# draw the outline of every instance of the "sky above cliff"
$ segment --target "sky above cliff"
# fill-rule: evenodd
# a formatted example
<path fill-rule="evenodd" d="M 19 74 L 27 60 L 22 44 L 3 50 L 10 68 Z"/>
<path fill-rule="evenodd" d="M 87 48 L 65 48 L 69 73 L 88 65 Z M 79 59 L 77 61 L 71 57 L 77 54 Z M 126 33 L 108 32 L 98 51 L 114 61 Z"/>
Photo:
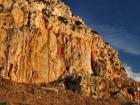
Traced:
<path fill-rule="evenodd" d="M 64 0 L 65 3 L 70 6 L 72 11 L 73 11 L 74 15 L 82 17 L 82 18 L 88 26 L 92 27 L 94 30 L 98 31 L 105 40 L 106 41 L 108 42 L 115 48 L 119 51 L 119 57 L 124 64 L 130 77 L 140 81 L 140 0 Z"/>

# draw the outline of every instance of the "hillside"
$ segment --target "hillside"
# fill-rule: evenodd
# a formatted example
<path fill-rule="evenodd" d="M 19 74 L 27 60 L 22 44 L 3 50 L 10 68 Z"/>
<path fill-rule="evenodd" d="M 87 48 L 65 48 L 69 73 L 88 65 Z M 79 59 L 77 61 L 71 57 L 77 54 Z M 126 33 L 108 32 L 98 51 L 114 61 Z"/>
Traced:
<path fill-rule="evenodd" d="M 4 81 L 10 80 L 9 85 L 1 81 L 2 86 L 9 86 L 11 87 L 8 89 L 12 92 L 14 89 L 24 98 L 24 95 L 20 93 L 20 88 L 12 87 L 10 84 L 11 82 L 18 83 L 18 86 L 20 87 L 20 83 L 24 83 L 23 88 L 28 88 L 28 85 L 32 87 L 37 85 L 43 85 L 47 88 L 47 84 L 51 84 L 51 87 L 60 88 L 65 91 L 66 90 L 71 90 L 73 97 L 75 93 L 80 94 L 77 96 L 80 100 L 80 95 L 87 97 L 91 97 L 97 100 L 100 99 L 108 99 L 113 96 L 117 97 L 121 100 L 133 100 L 140 104 L 140 96 L 139 85 L 136 81 L 129 79 L 127 75 L 124 67 L 118 57 L 118 52 L 113 48 L 101 37 L 99 33 L 89 27 L 84 23 L 80 17 L 73 15 L 69 7 L 59 0 L 0 0 L 0 77 L 5 79 Z M 30 97 L 36 97 L 29 93 L 27 96 Z M 64 93 L 60 91 L 60 96 Z M 40 92 L 36 94 L 44 95 Z M 12 99 L 13 101 L 17 99 Z M 48 94 L 45 94 L 46 97 Z M 7 92 L 3 93 L 6 94 Z"/>
<path fill-rule="evenodd" d="M 40 86 L 23 84 L 18 84 L 1 78 L 0 81 L 0 105 L 139 105 L 132 101 L 125 99 L 121 99 L 114 96 L 114 97 L 102 99 L 103 98 L 95 99 L 91 97 L 88 97 L 82 96 L 78 94 L 74 93 L 70 91 L 66 91 L 60 88 L 55 88 L 50 86 L 44 87 L 44 85 Z"/>

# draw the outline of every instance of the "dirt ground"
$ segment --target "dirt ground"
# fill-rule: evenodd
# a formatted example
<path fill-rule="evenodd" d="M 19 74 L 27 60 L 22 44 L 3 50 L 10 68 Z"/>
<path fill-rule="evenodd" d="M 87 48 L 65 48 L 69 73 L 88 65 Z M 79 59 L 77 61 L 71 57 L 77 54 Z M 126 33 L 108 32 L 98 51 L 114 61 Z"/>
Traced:
<path fill-rule="evenodd" d="M 125 100 L 119 100 L 114 98 L 104 99 L 93 99 L 92 97 L 88 97 L 80 96 L 80 95 L 67 90 L 58 89 L 58 90 L 54 88 L 47 87 L 43 87 L 34 85 L 24 84 L 19 84 L 12 82 L 11 81 L 0 78 L 0 105 L 137 105 L 130 102 L 129 102 Z"/>

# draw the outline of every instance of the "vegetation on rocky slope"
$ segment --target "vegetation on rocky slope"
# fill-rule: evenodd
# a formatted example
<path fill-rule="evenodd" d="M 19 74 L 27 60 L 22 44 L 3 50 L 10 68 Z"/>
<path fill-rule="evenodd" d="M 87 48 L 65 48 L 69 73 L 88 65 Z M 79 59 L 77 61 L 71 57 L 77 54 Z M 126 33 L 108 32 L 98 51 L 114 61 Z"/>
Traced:
<path fill-rule="evenodd" d="M 106 42 L 102 38 L 99 33 L 85 25 L 81 18 L 72 14 L 69 7 L 65 5 L 62 1 L 58 0 L 0 0 L 0 77 L 19 83 L 34 84 L 46 84 L 51 82 L 54 86 L 68 90 L 67 89 L 85 96 L 90 96 L 96 98 L 108 98 L 113 96 L 128 99 L 133 100 L 140 103 L 140 95 L 138 83 L 128 78 L 123 65 L 118 57 L 118 52 L 114 49 Z"/>

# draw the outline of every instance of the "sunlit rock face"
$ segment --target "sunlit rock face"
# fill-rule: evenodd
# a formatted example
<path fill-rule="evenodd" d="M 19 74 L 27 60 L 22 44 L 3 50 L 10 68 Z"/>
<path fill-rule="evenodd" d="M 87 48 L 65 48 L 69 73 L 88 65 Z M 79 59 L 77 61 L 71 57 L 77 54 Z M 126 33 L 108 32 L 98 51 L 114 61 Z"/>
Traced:
<path fill-rule="evenodd" d="M 69 7 L 65 5 L 62 1 L 58 0 L 0 0 L 0 77 L 6 78 L 19 83 L 27 83 L 34 84 L 49 83 L 55 81 L 60 85 L 66 89 L 69 89 L 75 92 L 77 92 L 86 96 L 92 96 L 95 98 L 112 97 L 112 95 L 116 95 L 122 98 L 132 99 L 140 103 L 139 87 L 135 81 L 129 79 L 126 74 L 124 67 L 118 57 L 117 51 L 111 47 L 108 43 L 103 40 L 99 33 L 86 26 L 80 17 L 73 16 L 71 11 Z"/>
<path fill-rule="evenodd" d="M 112 78 L 119 77 L 126 78 L 126 74 L 124 68 L 119 59 L 117 55 L 117 51 L 104 41 L 98 33 L 92 30 L 84 24 L 81 18 L 73 16 L 69 8 L 63 2 L 56 0 L 0 0 L 0 75 L 5 78 L 10 79 L 17 82 L 32 83 L 47 83 L 56 80 L 60 77 L 67 75 L 73 75 L 71 74 L 82 76 L 89 75 L 102 76 L 100 77 Z"/>

